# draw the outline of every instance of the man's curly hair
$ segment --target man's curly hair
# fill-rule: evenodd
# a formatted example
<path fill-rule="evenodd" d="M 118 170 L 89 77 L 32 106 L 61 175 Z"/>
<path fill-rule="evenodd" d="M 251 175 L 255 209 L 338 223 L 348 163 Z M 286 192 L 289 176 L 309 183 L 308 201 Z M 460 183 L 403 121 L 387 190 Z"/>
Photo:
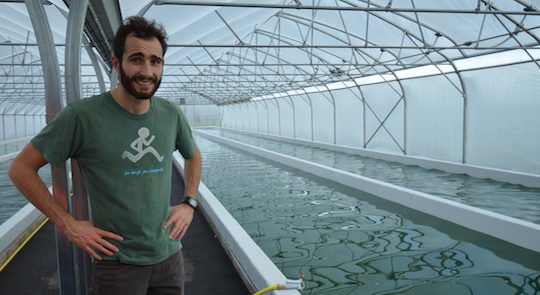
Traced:
<path fill-rule="evenodd" d="M 124 24 L 120 26 L 113 40 L 113 53 L 121 62 L 125 47 L 125 42 L 128 36 L 132 34 L 138 38 L 149 40 L 155 37 L 158 39 L 161 44 L 164 56 L 167 49 L 167 35 L 162 25 L 157 24 L 155 21 L 150 21 L 142 17 L 137 16 L 133 16 L 126 19 Z"/>

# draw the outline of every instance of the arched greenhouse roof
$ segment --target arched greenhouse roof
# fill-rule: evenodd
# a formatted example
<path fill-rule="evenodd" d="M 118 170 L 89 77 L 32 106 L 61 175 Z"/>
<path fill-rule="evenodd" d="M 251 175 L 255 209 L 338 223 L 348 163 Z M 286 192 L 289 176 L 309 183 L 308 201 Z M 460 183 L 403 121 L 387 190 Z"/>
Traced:
<path fill-rule="evenodd" d="M 388 83 L 400 97 L 405 95 L 399 84 L 401 79 L 425 75 L 437 75 L 448 81 L 465 96 L 461 73 L 471 69 L 534 61 L 540 70 L 540 20 L 539 1 L 526 0 L 400 1 L 385 0 L 283 1 L 173 1 L 122 0 L 118 1 L 92 0 L 88 3 L 80 70 L 81 96 L 89 96 L 110 85 L 110 41 L 122 19 L 139 14 L 163 24 L 170 36 L 162 85 L 157 94 L 179 103 L 219 105 L 285 96 L 297 93 L 355 86 L 367 83 Z M 0 112 L 43 112 L 45 90 L 42 65 L 32 22 L 25 1 L 0 1 L 0 19 L 3 29 L 0 33 L 0 85 Z M 75 1 L 42 1 L 50 25 L 62 78 L 64 74 L 65 50 L 69 8 Z M 98 71 L 104 77 L 100 87 Z M 91 54 L 99 57 L 93 64 Z"/>

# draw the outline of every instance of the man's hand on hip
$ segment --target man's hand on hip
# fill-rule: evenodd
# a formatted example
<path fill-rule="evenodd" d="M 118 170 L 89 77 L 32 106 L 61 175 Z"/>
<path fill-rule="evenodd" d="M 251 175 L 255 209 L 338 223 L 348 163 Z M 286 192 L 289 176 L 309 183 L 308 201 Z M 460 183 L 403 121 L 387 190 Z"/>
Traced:
<path fill-rule="evenodd" d="M 90 221 L 81 221 L 73 220 L 64 230 L 64 232 L 70 241 L 90 254 L 94 258 L 98 260 L 103 258 L 94 251 L 96 250 L 108 256 L 111 256 L 120 250 L 116 246 L 104 239 L 107 238 L 120 241 L 124 238 L 111 232 L 105 231 L 95 227 L 93 225 Z"/>
<path fill-rule="evenodd" d="M 193 217 L 194 209 L 186 204 L 180 204 L 172 207 L 171 211 L 171 215 L 166 222 L 163 229 L 166 229 L 172 225 L 173 225 L 169 235 L 169 239 L 174 240 L 181 240 L 184 236 L 188 229 L 192 221 Z"/>

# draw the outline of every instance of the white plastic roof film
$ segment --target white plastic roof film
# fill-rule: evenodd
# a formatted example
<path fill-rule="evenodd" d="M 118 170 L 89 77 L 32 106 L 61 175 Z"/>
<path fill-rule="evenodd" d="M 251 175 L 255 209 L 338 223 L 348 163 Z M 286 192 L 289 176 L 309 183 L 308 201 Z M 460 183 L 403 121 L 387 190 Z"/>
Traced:
<path fill-rule="evenodd" d="M 378 0 L 286 1 L 162 1 L 119 0 L 122 18 L 141 13 L 163 24 L 168 32 L 170 48 L 167 54 L 162 87 L 157 94 L 187 104 L 225 104 L 260 99 L 316 86 L 327 90 L 326 84 L 342 81 L 331 87 L 364 83 L 385 83 L 389 81 L 425 75 L 436 75 L 445 80 L 443 73 L 457 72 L 473 68 L 532 61 L 538 65 L 540 37 L 540 22 L 539 1 L 525 0 L 484 1 L 480 0 L 447 1 L 414 0 L 406 1 Z M 3 29 L 0 33 L 0 106 L 4 103 L 42 104 L 43 82 L 39 66 L 40 60 L 32 27 L 23 1 L 0 1 L 0 19 Z M 68 6 L 70 1 L 44 1 L 58 52 L 58 58 L 62 68 Z M 83 97 L 99 92 L 95 71 L 83 49 L 82 71 Z M 487 55 L 491 57 L 480 60 L 472 57 Z M 507 55 L 492 55 L 506 51 Z M 109 61 L 104 56 L 103 66 Z M 104 73 L 111 70 L 105 66 Z"/>

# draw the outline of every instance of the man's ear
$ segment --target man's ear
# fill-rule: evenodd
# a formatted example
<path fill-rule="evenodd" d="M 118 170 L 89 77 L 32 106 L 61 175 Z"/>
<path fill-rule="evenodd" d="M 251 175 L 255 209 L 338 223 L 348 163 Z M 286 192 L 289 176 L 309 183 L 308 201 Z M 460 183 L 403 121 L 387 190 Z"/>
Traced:
<path fill-rule="evenodd" d="M 113 55 L 111 59 L 112 64 L 113 68 L 117 71 L 118 74 L 120 74 L 120 61 L 117 57 Z"/>

